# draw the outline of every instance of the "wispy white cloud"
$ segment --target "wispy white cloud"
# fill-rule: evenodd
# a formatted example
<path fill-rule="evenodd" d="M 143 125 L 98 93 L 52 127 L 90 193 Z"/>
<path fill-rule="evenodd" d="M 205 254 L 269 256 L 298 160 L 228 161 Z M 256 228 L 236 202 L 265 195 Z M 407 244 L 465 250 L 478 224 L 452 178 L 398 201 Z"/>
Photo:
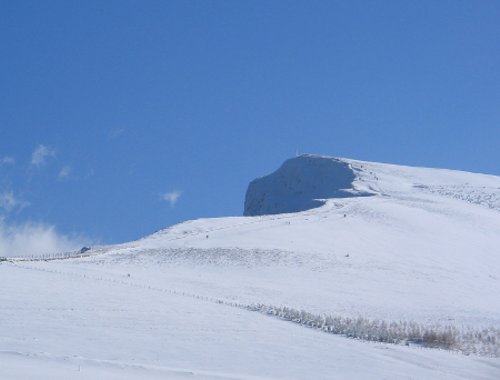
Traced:
<path fill-rule="evenodd" d="M 66 165 L 62 167 L 58 174 L 58 178 L 62 180 L 65 179 L 67 179 L 72 173 L 72 169 L 70 165 Z"/>
<path fill-rule="evenodd" d="M 13 192 L 14 191 L 5 191 L 1 193 L 0 194 L 0 209 L 3 209 L 5 213 L 6 212 L 10 212 L 17 208 L 19 210 L 20 210 L 28 206 L 29 206 L 29 202 L 24 201 L 17 198 Z"/>
<path fill-rule="evenodd" d="M 8 225 L 2 217 L 0 217 L 0 256 L 7 257 L 23 257 L 37 256 L 68 251 L 77 249 L 84 244 L 85 239 L 81 237 L 73 237 L 59 233 L 54 226 L 41 223 L 28 223 L 13 225 Z"/>
<path fill-rule="evenodd" d="M 174 207 L 182 194 L 182 192 L 177 190 L 172 191 L 168 192 L 162 194 L 161 197 L 162 200 L 166 201 L 171 205 L 169 206 Z"/>
<path fill-rule="evenodd" d="M 48 158 L 54 157 L 56 153 L 54 149 L 48 146 L 43 145 L 39 144 L 35 149 L 32 154 L 31 165 L 39 167 L 45 165 L 46 162 Z"/>
<path fill-rule="evenodd" d="M 0 166 L 5 165 L 13 165 L 15 163 L 15 159 L 13 157 L 9 156 L 5 156 L 0 158 Z"/>
<path fill-rule="evenodd" d="M 37 256 L 73 250 L 77 249 L 82 246 L 84 242 L 89 244 L 84 237 L 62 234 L 52 225 L 44 223 L 25 222 L 21 223 L 12 223 L 8 221 L 13 212 L 18 212 L 31 204 L 18 196 L 11 190 L 0 190 L 0 256 L 6 257 L 33 256 Z M 32 153 L 31 162 L 31 167 L 40 167 L 46 164 L 47 160 L 55 156 L 56 152 L 53 148 L 43 145 L 38 145 Z M 61 169 L 59 173 L 59 178 L 66 178 L 71 175 L 72 169 L 68 164 Z M 9 156 L 0 157 L 0 166 L 5 165 L 11 165 L 15 163 L 14 158 Z"/>

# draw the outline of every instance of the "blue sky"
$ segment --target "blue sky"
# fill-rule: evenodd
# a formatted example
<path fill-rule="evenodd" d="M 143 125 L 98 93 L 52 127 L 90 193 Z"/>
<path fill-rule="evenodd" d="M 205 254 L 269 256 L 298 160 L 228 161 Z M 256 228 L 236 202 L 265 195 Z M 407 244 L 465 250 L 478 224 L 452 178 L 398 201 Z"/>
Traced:
<path fill-rule="evenodd" d="M 500 2 L 494 1 L 66 1 L 0 1 L 0 229 L 0 239 L 21 230 L 50 229 L 57 236 L 79 236 L 81 241 L 118 242 L 137 238 L 166 226 L 192 218 L 242 214 L 245 186 L 255 177 L 269 173 L 298 151 L 412 165 L 452 168 L 500 175 Z"/>

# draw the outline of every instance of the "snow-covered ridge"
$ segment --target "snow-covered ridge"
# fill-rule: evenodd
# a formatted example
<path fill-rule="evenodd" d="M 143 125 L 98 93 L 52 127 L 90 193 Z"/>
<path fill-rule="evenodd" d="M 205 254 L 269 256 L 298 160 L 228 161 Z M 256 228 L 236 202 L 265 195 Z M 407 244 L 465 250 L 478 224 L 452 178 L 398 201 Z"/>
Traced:
<path fill-rule="evenodd" d="M 340 159 L 349 163 L 356 173 L 355 187 L 361 191 L 368 190 L 380 195 L 388 195 L 394 198 L 405 197 L 415 193 L 428 193 L 456 199 L 498 210 L 500 209 L 500 177 L 488 174 L 474 173 L 457 170 L 427 168 L 368 162 L 345 159 Z"/>
<path fill-rule="evenodd" d="M 495 176 L 471 173 L 453 170 L 421 168 L 360 161 L 348 159 L 307 154 L 287 160 L 278 170 L 266 176 L 255 179 L 249 184 L 245 198 L 244 215 L 250 216 L 276 214 L 303 211 L 322 206 L 326 200 L 336 198 L 345 198 L 374 195 L 382 195 L 396 197 L 411 194 L 416 189 L 421 192 L 433 193 L 485 206 L 500 211 L 500 178 Z"/>
<path fill-rule="evenodd" d="M 278 170 L 271 174 L 254 180 L 250 183 L 246 194 L 244 210 L 244 215 L 249 216 L 295 212 L 302 211 L 321 206 L 326 199 L 358 196 L 371 194 L 356 190 L 354 183 L 357 177 L 356 173 L 348 162 L 336 158 L 311 155 L 302 155 L 286 161 Z"/>

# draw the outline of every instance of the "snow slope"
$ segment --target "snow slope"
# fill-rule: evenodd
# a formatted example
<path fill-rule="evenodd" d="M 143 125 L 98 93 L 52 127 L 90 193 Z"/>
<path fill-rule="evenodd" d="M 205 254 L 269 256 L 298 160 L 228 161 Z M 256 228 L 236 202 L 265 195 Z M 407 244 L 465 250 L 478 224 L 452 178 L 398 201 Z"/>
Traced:
<path fill-rule="evenodd" d="M 185 378 L 208 379 L 500 379 L 500 358 L 487 356 L 476 346 L 477 354 L 467 355 L 444 350 L 364 341 L 331 334 L 254 311 L 245 306 L 259 303 L 276 307 L 285 306 L 318 315 L 414 322 L 428 327 L 436 324 L 477 331 L 500 327 L 500 177 L 446 170 L 416 168 L 307 155 L 294 158 L 283 165 L 287 169 L 251 183 L 246 199 L 246 214 L 273 213 L 269 215 L 194 220 L 177 225 L 132 243 L 94 249 L 81 258 L 47 261 L 13 261 L 0 263 L 0 377 L 11 379 Z M 346 180 L 326 179 L 328 167 Z M 303 211 L 285 214 L 276 212 L 298 209 Z"/>
<path fill-rule="evenodd" d="M 500 325 L 500 215 L 499 211 L 500 177 L 446 170 L 414 168 L 342 159 L 355 174 L 352 192 L 373 194 L 372 196 L 335 198 L 327 201 L 324 206 L 297 213 L 250 217 L 210 219 L 190 221 L 159 232 L 137 242 L 127 245 L 102 259 L 117 262 L 131 260 L 135 265 L 138 259 L 153 260 L 162 272 L 173 266 L 176 274 L 184 271 L 181 282 L 192 270 L 196 275 L 200 293 L 215 287 L 217 293 L 247 301 L 283 304 L 320 312 L 336 312 L 387 319 L 413 319 L 479 325 Z"/>

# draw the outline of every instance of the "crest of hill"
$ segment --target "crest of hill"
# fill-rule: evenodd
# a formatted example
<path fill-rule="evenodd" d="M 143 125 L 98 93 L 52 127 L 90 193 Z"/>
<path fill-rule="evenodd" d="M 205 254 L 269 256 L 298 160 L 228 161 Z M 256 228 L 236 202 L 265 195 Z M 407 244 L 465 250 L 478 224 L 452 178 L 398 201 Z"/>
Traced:
<path fill-rule="evenodd" d="M 352 168 L 350 163 L 338 158 L 310 155 L 302 155 L 285 161 L 281 167 L 272 174 L 253 180 L 249 185 L 246 193 L 244 209 L 244 216 L 251 216 L 297 212 L 319 207 L 324 204 L 326 199 L 369 195 L 369 193 L 356 190 L 354 183 L 357 178 L 356 171 Z"/>
<path fill-rule="evenodd" d="M 496 176 L 443 169 L 422 168 L 360 161 L 342 158 L 307 154 L 292 158 L 284 162 L 281 167 L 269 175 L 255 179 L 249 185 L 245 197 L 244 216 L 254 216 L 298 212 L 320 207 L 329 199 L 340 198 L 348 198 L 373 195 L 391 196 L 395 198 L 417 192 L 435 193 L 500 210 L 500 178 Z"/>

